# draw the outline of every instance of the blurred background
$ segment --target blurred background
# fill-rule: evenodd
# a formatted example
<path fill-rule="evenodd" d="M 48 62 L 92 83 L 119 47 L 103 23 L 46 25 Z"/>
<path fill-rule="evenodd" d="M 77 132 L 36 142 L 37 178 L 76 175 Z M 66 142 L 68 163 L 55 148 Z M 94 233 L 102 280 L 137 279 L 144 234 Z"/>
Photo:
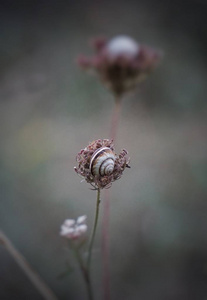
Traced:
<path fill-rule="evenodd" d="M 85 286 L 79 270 L 67 248 L 66 240 L 59 236 L 60 226 L 66 218 L 75 218 L 86 213 L 89 230 L 92 226 L 95 208 L 96 193 L 73 172 L 76 154 L 91 141 L 98 138 L 108 138 L 114 99 L 95 77 L 84 72 L 75 64 L 78 54 L 92 54 L 89 44 L 91 38 L 98 36 L 114 37 L 119 34 L 129 35 L 140 42 L 164 51 L 163 60 L 153 74 L 132 93 L 125 97 L 116 145 L 117 153 L 123 148 L 128 149 L 131 159 L 131 169 L 127 169 L 121 179 L 113 184 L 110 190 L 111 204 L 110 243 L 111 293 L 113 299 L 152 300 L 207 299 L 207 144 L 206 59 L 207 45 L 206 16 L 207 2 L 203 0 L 177 1 L 160 0 L 118 1 L 54 1 L 5 1 L 1 2 L 0 33 L 1 42 L 0 53 L 0 131 L 1 137 L 0 160 L 0 227 L 36 271 L 53 290 L 59 299 L 86 299 Z M 43 299 L 4 248 L 0 246 L 0 300 L 16 299 Z M 92 268 L 96 299 L 101 299 L 102 290 L 101 255 L 101 221 L 100 217 L 94 252 Z M 66 269 L 66 261 L 72 265 L 74 271 L 64 279 L 57 277 Z M 101 204 L 101 218 L 104 210 Z"/>

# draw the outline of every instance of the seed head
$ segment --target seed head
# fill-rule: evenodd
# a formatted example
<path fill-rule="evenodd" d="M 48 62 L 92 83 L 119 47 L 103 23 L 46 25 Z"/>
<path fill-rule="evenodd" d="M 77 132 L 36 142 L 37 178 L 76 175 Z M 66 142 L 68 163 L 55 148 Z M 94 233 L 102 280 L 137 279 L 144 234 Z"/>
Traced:
<path fill-rule="evenodd" d="M 94 40 L 93 44 L 96 54 L 90 58 L 83 55 L 78 58 L 79 65 L 85 69 L 94 69 L 102 81 L 116 96 L 120 96 L 124 93 L 135 88 L 137 84 L 144 80 L 154 69 L 157 65 L 161 57 L 161 53 L 158 51 L 146 46 L 139 44 L 131 38 L 127 36 L 118 36 L 108 41 L 103 38 L 98 38 Z"/>
<path fill-rule="evenodd" d="M 114 146 L 112 140 L 104 139 L 99 139 L 92 142 L 86 147 L 79 152 L 76 158 L 78 165 L 74 168 L 77 174 L 84 178 L 86 182 L 90 183 L 94 189 L 99 189 L 107 188 L 111 187 L 112 182 L 119 179 L 126 167 L 129 167 L 129 159 L 127 155 L 128 152 L 126 150 L 122 150 L 119 155 L 115 154 Z"/>

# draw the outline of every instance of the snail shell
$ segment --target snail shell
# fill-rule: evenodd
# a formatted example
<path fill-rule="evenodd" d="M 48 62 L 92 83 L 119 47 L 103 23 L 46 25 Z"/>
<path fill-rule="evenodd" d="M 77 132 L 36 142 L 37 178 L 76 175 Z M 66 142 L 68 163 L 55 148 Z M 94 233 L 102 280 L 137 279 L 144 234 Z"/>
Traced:
<path fill-rule="evenodd" d="M 116 158 L 114 153 L 110 148 L 106 147 L 101 147 L 95 151 L 91 158 L 90 165 L 89 167 L 92 175 L 94 176 L 98 175 L 99 176 L 106 176 L 112 174 L 114 169 L 115 162 L 115 158 Z"/>

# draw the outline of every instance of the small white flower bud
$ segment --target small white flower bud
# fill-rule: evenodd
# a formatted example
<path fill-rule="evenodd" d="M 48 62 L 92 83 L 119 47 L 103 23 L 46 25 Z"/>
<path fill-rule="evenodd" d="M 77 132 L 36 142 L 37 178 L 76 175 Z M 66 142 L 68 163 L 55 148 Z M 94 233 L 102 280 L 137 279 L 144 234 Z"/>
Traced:
<path fill-rule="evenodd" d="M 65 226 L 69 227 L 74 225 L 75 224 L 75 220 L 71 219 L 66 219 L 64 223 Z"/>
<path fill-rule="evenodd" d="M 77 228 L 77 232 L 80 234 L 85 233 L 87 230 L 87 225 L 85 224 L 81 224 L 83 225 L 79 225 Z"/>
<path fill-rule="evenodd" d="M 88 216 L 84 215 L 77 218 L 77 224 L 80 224 L 85 222 L 87 218 L 87 217 Z"/>

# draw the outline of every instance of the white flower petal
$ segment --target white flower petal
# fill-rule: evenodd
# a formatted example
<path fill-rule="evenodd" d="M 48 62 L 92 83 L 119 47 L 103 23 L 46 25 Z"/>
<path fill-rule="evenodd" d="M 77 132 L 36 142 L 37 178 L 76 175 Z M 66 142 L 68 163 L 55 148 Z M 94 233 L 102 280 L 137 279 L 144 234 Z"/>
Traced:
<path fill-rule="evenodd" d="M 86 221 L 87 217 L 86 215 L 82 215 L 84 216 L 79 216 L 77 219 L 77 224 L 80 224 Z"/>
<path fill-rule="evenodd" d="M 79 234 L 85 233 L 87 230 L 87 225 L 85 224 L 81 224 L 83 225 L 79 225 L 76 230 L 79 232 L 81 233 Z"/>
<path fill-rule="evenodd" d="M 70 227 L 74 225 L 75 224 L 75 220 L 71 219 L 66 219 L 64 223 L 65 226 Z"/>
<path fill-rule="evenodd" d="M 60 235 L 63 235 L 64 236 L 72 233 L 76 230 L 74 228 L 70 228 L 63 226 L 62 225 Z"/>

